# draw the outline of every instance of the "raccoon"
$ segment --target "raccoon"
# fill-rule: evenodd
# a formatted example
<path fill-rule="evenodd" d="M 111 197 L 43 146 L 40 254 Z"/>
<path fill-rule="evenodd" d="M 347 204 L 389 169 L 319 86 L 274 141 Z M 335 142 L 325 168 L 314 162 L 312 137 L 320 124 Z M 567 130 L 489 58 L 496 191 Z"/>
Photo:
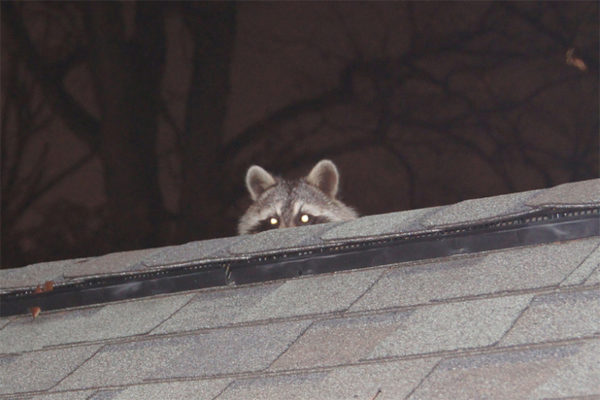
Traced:
<path fill-rule="evenodd" d="M 247 172 L 245 182 L 251 197 L 254 202 L 240 219 L 238 227 L 238 234 L 255 233 L 271 229 L 299 226 L 354 219 L 358 216 L 355 210 L 336 199 L 339 182 L 339 173 L 334 163 L 329 160 L 322 160 L 317 163 L 306 177 L 296 180 L 288 180 L 273 176 L 261 167 L 255 165 L 250 167 Z"/>

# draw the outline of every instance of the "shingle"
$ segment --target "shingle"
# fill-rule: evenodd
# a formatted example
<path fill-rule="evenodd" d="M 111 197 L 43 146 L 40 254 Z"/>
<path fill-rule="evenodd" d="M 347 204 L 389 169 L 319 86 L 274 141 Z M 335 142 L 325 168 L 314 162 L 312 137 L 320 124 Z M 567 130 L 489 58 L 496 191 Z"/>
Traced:
<path fill-rule="evenodd" d="M 228 237 L 208 240 L 191 242 L 183 245 L 167 247 L 143 259 L 142 264 L 149 267 L 153 267 L 198 261 L 221 258 L 231 256 L 228 252 L 227 248 L 241 240 L 240 237 Z"/>
<path fill-rule="evenodd" d="M 298 248 L 305 246 L 312 246 L 324 244 L 320 239 L 321 233 L 340 223 L 330 223 L 328 224 L 320 224 L 300 227 L 270 230 L 255 234 L 242 236 L 242 240 L 232 245 L 229 249 L 233 254 L 248 254 Z"/>
<path fill-rule="evenodd" d="M 340 318 L 315 322 L 271 367 L 275 370 L 281 370 L 343 364 L 366 359 L 413 354 L 491 345 L 501 338 L 530 300 L 532 296 L 515 296 L 424 307 L 413 311 L 393 312 L 349 318 Z"/>
<path fill-rule="evenodd" d="M 488 354 L 454 358 L 442 361 L 429 377 L 422 383 L 409 399 L 472 399 L 476 398 L 521 399 L 556 398 L 566 396 L 580 396 L 598 394 L 598 382 L 600 382 L 600 369 L 597 364 L 600 357 L 600 345 L 597 341 L 587 344 L 560 346 L 538 349 L 518 350 L 496 354 Z"/>
<path fill-rule="evenodd" d="M 211 328 L 233 324 L 247 319 L 246 311 L 254 307 L 283 283 L 267 283 L 260 286 L 243 287 L 212 291 L 204 291 L 196 294 L 192 300 L 152 332 L 157 333 L 182 332 L 205 328 Z"/>
<path fill-rule="evenodd" d="M 464 201 L 450 206 L 444 207 L 438 212 L 429 215 L 422 220 L 422 224 L 427 227 L 437 227 L 448 226 L 489 221 L 494 218 L 507 217 L 522 214 L 532 210 L 526 204 L 529 199 L 541 191 L 538 190 L 530 191 Z"/>
<path fill-rule="evenodd" d="M 417 310 L 392 333 L 382 341 L 378 345 L 367 358 L 374 358 L 429 353 L 439 351 L 486 346 L 492 345 L 499 340 L 530 301 L 531 296 L 525 296 L 503 297 L 456 303 L 443 304 L 431 307 L 424 307 Z"/>
<path fill-rule="evenodd" d="M 589 285 L 593 285 L 600 284 L 600 266 L 598 266 L 591 274 L 587 280 L 586 279 L 585 284 Z"/>
<path fill-rule="evenodd" d="M 46 346 L 113 338 L 146 333 L 156 326 L 191 298 L 193 294 L 147 299 L 142 299 L 98 307 L 93 307 L 53 313 L 41 313 L 35 320 L 28 316 L 17 317 L 4 329 L 0 331 L 0 353 L 4 353 L 38 349 Z"/>
<path fill-rule="evenodd" d="M 98 350 L 99 346 L 81 346 L 77 347 L 37 352 L 31 352 L 19 355 L 0 356 L 0 394 L 45 390 L 53 386 L 75 369 Z"/>
<path fill-rule="evenodd" d="M 527 201 L 526 204 L 532 206 L 550 206 L 573 205 L 579 205 L 583 206 L 596 204 L 600 204 L 600 179 L 590 180 L 568 183 L 553 187 L 542 191 Z"/>
<path fill-rule="evenodd" d="M 501 344 L 507 345 L 549 341 L 587 336 L 597 334 L 600 330 L 600 290 L 594 289 L 584 291 L 561 293 L 554 293 L 535 297 L 527 311 L 520 317 L 515 325 L 501 342 Z"/>
<path fill-rule="evenodd" d="M 600 244 L 594 250 L 562 283 L 561 281 L 561 285 L 578 285 L 583 283 L 592 284 L 586 281 L 594 271 L 600 267 Z"/>
<path fill-rule="evenodd" d="M 548 379 L 536 388 L 536 390 L 532 393 L 532 397 L 541 398 L 560 397 L 586 395 L 598 396 L 600 392 L 598 385 L 600 381 L 600 370 L 599 366 L 600 354 L 600 342 L 594 341 L 577 346 L 571 357 L 563 362 L 559 371 L 550 379 Z M 567 349 L 566 353 L 570 353 Z"/>
<path fill-rule="evenodd" d="M 295 340 L 298 335 L 305 329 L 309 321 L 277 323 L 267 325 L 233 328 L 191 335 L 171 337 L 162 337 L 128 343 L 107 345 L 89 361 L 66 379 L 58 386 L 57 390 L 94 387 L 102 385 L 116 385 L 141 383 L 145 379 L 154 379 L 188 377 L 203 377 L 226 373 L 257 371 L 264 369 Z"/>
<path fill-rule="evenodd" d="M 47 281 L 53 281 L 56 283 L 64 281 L 63 273 L 73 264 L 84 261 L 84 259 L 69 260 L 57 261 L 34 264 L 25 267 L 0 270 L 0 283 L 1 287 L 0 292 L 4 292 L 9 291 L 13 288 L 30 287 L 34 287 Z"/>
<path fill-rule="evenodd" d="M 597 237 L 547 245 L 509 249 L 481 255 L 464 256 L 405 267 L 400 265 L 384 275 L 351 309 L 356 310 L 367 310 L 426 303 L 445 299 L 505 291 L 556 285 L 581 263 L 600 241 Z"/>
<path fill-rule="evenodd" d="M 216 400 L 241 399 L 327 399 L 334 400 L 363 399 L 367 400 L 375 398 L 379 400 L 404 398 L 432 368 L 438 360 L 430 357 L 430 359 L 393 362 L 379 364 L 342 367 L 327 371 L 260 378 L 236 381 L 229 387 Z"/>
<path fill-rule="evenodd" d="M 117 389 L 109 389 L 105 390 L 99 390 L 94 393 L 90 396 L 89 400 L 111 400 L 115 399 L 119 392 L 119 390 Z"/>
<path fill-rule="evenodd" d="M 94 394 L 94 390 L 80 390 L 76 391 L 72 391 L 53 393 L 49 393 L 38 395 L 31 397 L 31 400 L 88 400 Z"/>
<path fill-rule="evenodd" d="M 212 399 L 224 389 L 232 380 L 223 379 L 213 379 L 209 380 L 159 383 L 133 386 L 120 390 L 111 400 L 157 400 L 172 399 L 183 400 Z"/>
<path fill-rule="evenodd" d="M 337 225 L 325 231 L 320 237 L 324 240 L 342 240 L 354 238 L 361 238 L 384 235 L 404 233 L 415 231 L 420 231 L 424 229 L 420 222 L 424 218 L 430 214 L 440 211 L 442 207 L 430 208 L 397 212 L 385 214 L 366 216 Z"/>
<path fill-rule="evenodd" d="M 138 250 L 123 252 L 113 253 L 89 259 L 83 262 L 74 264 L 65 270 L 65 277 L 79 277 L 93 275 L 98 275 L 116 273 L 142 269 L 140 262 L 142 259 L 160 251 L 157 247 L 153 249 Z"/>
<path fill-rule="evenodd" d="M 375 346 L 395 331 L 400 326 L 402 322 L 407 320 L 412 312 L 393 312 L 382 314 L 348 318 L 339 318 L 316 322 L 272 365 L 271 370 L 291 370 L 301 368 L 310 368 L 324 366 L 338 365 L 357 362 L 370 354 Z"/>
<path fill-rule="evenodd" d="M 284 283 L 273 283 L 264 285 L 213 292 L 198 293 L 194 299 L 152 333 L 161 333 L 199 329 L 243 322 L 305 315 L 315 313 L 324 313 L 345 310 L 382 274 L 382 270 L 368 270 L 307 277 L 289 280 Z"/>
<path fill-rule="evenodd" d="M 384 271 L 375 268 L 374 270 L 356 271 L 349 273 L 344 272 L 321 276 L 316 276 L 289 280 L 267 296 L 252 308 L 248 310 L 246 318 L 253 319 L 261 319 L 269 317 L 287 317 L 315 313 L 324 313 L 348 309 L 351 303 L 366 291 L 369 287 Z"/>

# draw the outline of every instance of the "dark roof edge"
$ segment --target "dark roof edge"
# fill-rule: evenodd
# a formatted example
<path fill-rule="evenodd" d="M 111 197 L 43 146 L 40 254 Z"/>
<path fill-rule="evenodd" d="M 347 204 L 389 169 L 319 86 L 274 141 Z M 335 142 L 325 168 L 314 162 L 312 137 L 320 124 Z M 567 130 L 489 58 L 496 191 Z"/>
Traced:
<path fill-rule="evenodd" d="M 91 278 L 56 286 L 49 292 L 35 294 L 33 288 L 0 294 L 0 317 L 27 313 L 31 307 L 38 307 L 46 311 L 107 302 L 203 288 L 235 285 L 352 269 L 370 267 L 402 262 L 436 258 L 499 249 L 577 239 L 600 235 L 600 206 L 589 207 L 549 207 L 516 217 L 506 218 L 479 224 L 469 224 L 436 231 L 395 235 L 360 241 L 353 240 L 324 246 L 250 257 L 191 263 L 150 271 Z"/>

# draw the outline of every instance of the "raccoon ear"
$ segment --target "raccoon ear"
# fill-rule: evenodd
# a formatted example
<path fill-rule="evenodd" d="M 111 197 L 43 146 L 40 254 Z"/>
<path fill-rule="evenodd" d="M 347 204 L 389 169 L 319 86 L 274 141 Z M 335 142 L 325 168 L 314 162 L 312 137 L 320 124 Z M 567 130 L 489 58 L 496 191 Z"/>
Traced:
<path fill-rule="evenodd" d="M 256 200 L 264 191 L 270 187 L 275 185 L 276 182 L 272 175 L 265 170 L 261 166 L 253 165 L 248 169 L 245 180 L 247 188 L 251 196 L 252 200 Z"/>
<path fill-rule="evenodd" d="M 335 164 L 329 160 L 322 160 L 315 165 L 306 178 L 306 181 L 310 184 L 318 188 L 331 198 L 335 198 L 338 192 L 339 174 Z"/>

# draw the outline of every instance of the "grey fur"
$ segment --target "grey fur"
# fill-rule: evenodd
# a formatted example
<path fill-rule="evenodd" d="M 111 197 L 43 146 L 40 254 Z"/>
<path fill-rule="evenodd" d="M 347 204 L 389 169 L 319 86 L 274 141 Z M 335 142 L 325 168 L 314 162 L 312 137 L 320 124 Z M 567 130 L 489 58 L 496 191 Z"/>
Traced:
<path fill-rule="evenodd" d="M 276 183 L 275 179 L 265 170 L 261 166 L 253 165 L 248 169 L 245 182 L 246 182 L 246 186 L 251 196 L 252 200 L 256 200 L 264 191 L 270 187 L 275 185 Z"/>
<path fill-rule="evenodd" d="M 329 160 L 322 160 L 316 164 L 306 178 L 307 183 L 311 184 L 317 187 L 327 195 L 332 198 L 335 198 L 338 192 L 339 176 L 338 170 L 333 162 Z"/>
<path fill-rule="evenodd" d="M 255 165 L 249 168 L 246 175 L 246 186 L 254 202 L 240 219 L 238 227 L 238 234 L 253 233 L 268 229 L 290 227 L 316 223 L 350 220 L 358 216 L 354 210 L 336 198 L 339 185 L 339 173 L 334 163 L 329 160 L 323 160 L 316 164 L 306 177 L 296 180 L 287 180 L 273 176 L 262 168 Z M 308 222 L 302 222 L 302 215 L 307 215 Z M 278 224 L 271 224 L 271 218 L 275 218 Z"/>

